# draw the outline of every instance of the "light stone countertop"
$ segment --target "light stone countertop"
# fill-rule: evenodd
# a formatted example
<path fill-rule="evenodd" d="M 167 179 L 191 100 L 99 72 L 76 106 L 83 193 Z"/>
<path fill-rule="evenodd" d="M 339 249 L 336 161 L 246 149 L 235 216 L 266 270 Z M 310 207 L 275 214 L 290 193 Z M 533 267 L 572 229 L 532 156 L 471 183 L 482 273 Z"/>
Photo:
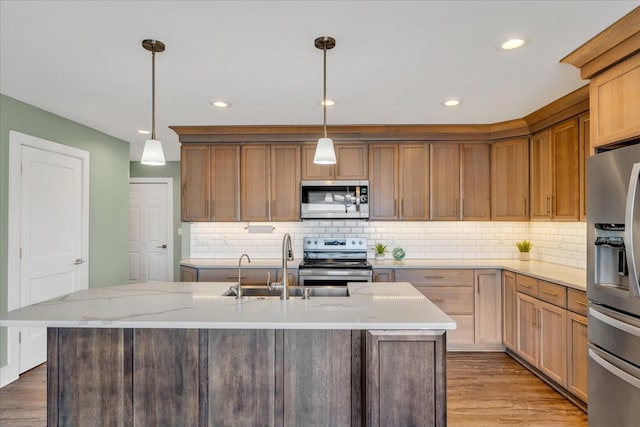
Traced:
<path fill-rule="evenodd" d="M 408 283 L 356 283 L 348 285 L 350 297 L 312 297 L 306 301 L 296 296 L 287 301 L 281 301 L 279 297 L 238 299 L 222 296 L 232 283 L 192 282 L 147 282 L 141 283 L 83 290 L 9 312 L 0 313 L 0 326 L 118 328 L 257 329 L 415 329 L 444 331 L 456 328 L 456 322 Z"/>
<path fill-rule="evenodd" d="M 369 260 L 372 264 L 374 269 L 387 268 L 397 269 L 410 268 L 444 268 L 457 269 L 462 268 L 485 269 L 503 269 L 527 275 L 550 282 L 557 283 L 571 288 L 586 291 L 586 270 L 542 261 L 521 261 L 513 259 L 408 259 L 401 261 L 396 261 L 390 258 L 384 261 Z M 192 258 L 180 261 L 182 265 L 198 268 L 237 268 L 237 260 L 227 259 Z M 281 259 L 256 259 L 250 264 L 243 263 L 242 268 L 281 268 Z M 288 268 L 297 268 L 300 260 L 289 262 Z"/>

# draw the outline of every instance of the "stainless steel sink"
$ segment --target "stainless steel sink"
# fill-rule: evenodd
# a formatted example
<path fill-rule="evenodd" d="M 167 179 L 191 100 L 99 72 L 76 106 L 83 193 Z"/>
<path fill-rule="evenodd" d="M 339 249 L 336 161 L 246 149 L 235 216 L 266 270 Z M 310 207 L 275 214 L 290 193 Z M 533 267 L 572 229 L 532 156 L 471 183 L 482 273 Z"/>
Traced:
<path fill-rule="evenodd" d="M 349 295 L 347 287 L 334 287 L 330 286 L 318 287 L 304 287 L 298 286 L 296 287 L 289 287 L 289 293 L 290 297 L 302 297 L 306 289 L 308 297 L 348 297 Z M 244 297 L 280 297 L 280 289 L 270 289 L 266 286 L 242 286 L 242 293 Z M 222 296 L 235 296 L 235 292 L 229 288 Z"/>

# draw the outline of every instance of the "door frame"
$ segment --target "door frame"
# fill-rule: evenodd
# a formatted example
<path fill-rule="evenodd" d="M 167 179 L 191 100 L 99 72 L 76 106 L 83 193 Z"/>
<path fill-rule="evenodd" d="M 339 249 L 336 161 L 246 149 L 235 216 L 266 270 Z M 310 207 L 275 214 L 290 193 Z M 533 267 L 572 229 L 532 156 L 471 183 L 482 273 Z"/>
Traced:
<path fill-rule="evenodd" d="M 173 177 L 146 177 L 142 178 L 136 177 L 129 177 L 129 184 L 167 184 L 167 245 L 168 267 L 168 282 L 174 282 L 174 246 L 173 223 Z"/>
<path fill-rule="evenodd" d="M 22 147 L 26 146 L 79 159 L 81 164 L 82 185 L 81 189 L 82 195 L 81 205 L 82 213 L 82 259 L 87 261 L 81 265 L 83 280 L 81 289 L 87 289 L 89 280 L 89 206 L 90 152 L 12 130 L 9 130 L 8 220 L 8 258 L 7 281 L 7 299 L 8 311 L 20 307 L 20 275 L 21 213 L 21 157 Z M 0 368 L 0 387 L 5 385 L 17 379 L 19 375 L 19 327 L 7 327 L 7 365 Z"/>

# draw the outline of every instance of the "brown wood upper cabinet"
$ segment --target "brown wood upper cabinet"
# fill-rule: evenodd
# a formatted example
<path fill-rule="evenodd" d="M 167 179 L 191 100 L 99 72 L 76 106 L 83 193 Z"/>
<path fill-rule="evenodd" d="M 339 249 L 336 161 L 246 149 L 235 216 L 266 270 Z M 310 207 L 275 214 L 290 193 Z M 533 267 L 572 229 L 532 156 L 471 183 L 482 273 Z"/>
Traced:
<path fill-rule="evenodd" d="M 182 185 L 181 212 L 182 221 L 239 221 L 239 168 L 240 150 L 238 145 L 182 145 L 181 150 L 181 181 Z"/>
<path fill-rule="evenodd" d="M 300 192 L 299 188 L 300 176 L 300 146 L 295 144 L 247 144 L 241 146 L 241 211 L 240 219 L 244 221 L 296 221 L 300 218 L 299 214 Z"/>
<path fill-rule="evenodd" d="M 578 118 L 574 118 L 560 123 L 548 129 L 539 132 L 531 136 L 531 220 L 580 220 L 580 153 L 578 131 L 579 127 Z"/>
<path fill-rule="evenodd" d="M 590 110 L 592 118 L 591 125 L 591 138 L 592 147 L 599 147 L 624 140 L 640 136 L 640 53 L 637 53 L 629 58 L 592 78 L 590 82 Z"/>
<path fill-rule="evenodd" d="M 431 220 L 459 220 L 460 190 L 460 149 L 459 144 L 451 143 L 433 143 L 430 150 L 431 154 L 430 180 L 431 190 Z"/>
<path fill-rule="evenodd" d="M 338 180 L 342 179 L 347 180 L 364 179 L 368 179 L 368 146 L 364 143 L 357 143 L 335 142 L 334 146 L 336 154 L 336 165 L 318 165 L 313 163 L 313 159 L 315 154 L 316 143 L 305 143 L 302 147 L 302 180 Z"/>
<path fill-rule="evenodd" d="M 528 204 L 529 190 L 529 141 L 525 137 L 516 139 L 494 142 L 491 146 L 491 215 L 493 220 L 518 220 L 525 221 L 529 220 L 529 208 Z"/>
<path fill-rule="evenodd" d="M 370 220 L 429 220 L 429 144 L 423 143 L 412 143 L 390 144 L 374 143 L 369 146 Z"/>
<path fill-rule="evenodd" d="M 398 171 L 399 179 L 399 219 L 404 220 L 429 220 L 429 148 L 428 144 L 420 143 L 404 143 L 399 145 L 398 149 L 399 157 L 399 167 Z M 374 168 L 371 175 L 377 172 Z"/>
<path fill-rule="evenodd" d="M 399 218 L 398 201 L 398 144 L 384 144 L 372 144 L 369 148 L 369 165 L 370 169 L 369 190 L 370 195 L 369 198 L 370 219 L 375 220 L 396 220 Z"/>
<path fill-rule="evenodd" d="M 471 143 L 460 145 L 460 170 L 461 192 L 460 196 L 461 200 L 460 219 L 473 221 L 484 220 L 490 220 L 490 212 L 491 200 L 490 191 L 491 187 L 490 180 L 490 145 L 487 143 Z"/>

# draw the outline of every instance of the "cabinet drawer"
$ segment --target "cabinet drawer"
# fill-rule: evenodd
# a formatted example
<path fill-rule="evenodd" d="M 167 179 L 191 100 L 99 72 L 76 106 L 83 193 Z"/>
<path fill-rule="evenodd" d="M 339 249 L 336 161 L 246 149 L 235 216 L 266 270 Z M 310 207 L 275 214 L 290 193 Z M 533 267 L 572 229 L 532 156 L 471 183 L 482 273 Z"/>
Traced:
<path fill-rule="evenodd" d="M 473 288 L 457 287 L 422 286 L 415 286 L 419 291 L 428 298 L 442 310 L 449 315 L 454 314 L 473 314 L 474 305 L 473 292 Z"/>
<path fill-rule="evenodd" d="M 395 272 L 395 282 L 408 282 L 416 286 L 421 286 L 425 285 L 434 286 L 445 286 L 449 287 L 456 286 L 467 286 L 472 287 L 474 281 L 473 270 L 459 269 L 452 270 L 446 269 L 397 269 Z"/>
<path fill-rule="evenodd" d="M 517 291 L 523 293 L 536 297 L 538 296 L 538 280 L 534 278 L 527 276 L 516 274 L 516 279 Z"/>
<path fill-rule="evenodd" d="M 238 269 L 200 269 L 198 278 L 200 282 L 237 282 L 238 278 Z M 275 270 L 271 269 L 253 269 L 243 268 L 241 274 L 241 281 L 243 285 L 266 285 L 268 273 L 271 275 L 271 281 L 275 281 Z"/>
<path fill-rule="evenodd" d="M 539 283 L 538 295 L 539 299 L 546 301 L 559 307 L 566 308 L 566 299 L 567 291 L 566 287 L 556 284 L 540 280 Z"/>
<path fill-rule="evenodd" d="M 569 310 L 587 317 L 587 301 L 586 292 L 574 289 L 567 289 L 567 307 Z"/>

